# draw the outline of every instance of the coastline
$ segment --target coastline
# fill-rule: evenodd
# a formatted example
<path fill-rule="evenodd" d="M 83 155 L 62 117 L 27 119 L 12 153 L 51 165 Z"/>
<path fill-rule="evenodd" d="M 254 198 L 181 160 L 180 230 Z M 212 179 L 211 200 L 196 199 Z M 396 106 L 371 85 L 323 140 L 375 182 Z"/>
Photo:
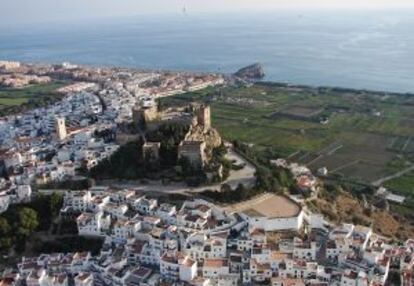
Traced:
<path fill-rule="evenodd" d="M 414 92 L 408 92 L 390 91 L 365 88 L 355 88 L 343 86 L 327 85 L 328 84 L 313 85 L 303 84 L 287 81 L 282 81 L 268 80 L 266 74 L 263 79 L 246 80 L 246 84 L 258 84 L 276 87 L 305 89 L 317 92 L 326 92 L 333 91 L 341 93 L 355 93 L 359 94 L 364 93 L 369 95 L 384 96 L 390 95 L 393 96 L 414 96 Z M 197 76 L 214 75 L 222 76 L 226 81 L 226 83 L 230 83 L 240 79 L 233 73 L 227 72 L 222 72 L 196 71 L 180 69 L 143 68 L 135 67 L 125 67 L 118 65 L 105 65 L 81 64 L 73 63 L 80 68 L 100 70 L 98 69 L 108 69 L 118 71 L 152 73 L 161 73 L 166 74 L 170 73 L 174 74 L 191 75 Z M 22 64 L 35 67 L 54 66 L 62 63 L 50 62 L 32 62 L 21 62 Z M 2 61 L 14 61 L 13 59 L 1 58 Z"/>
<path fill-rule="evenodd" d="M 412 33 L 407 33 L 413 22 L 412 18 L 407 15 L 390 15 L 386 13 L 369 14 L 364 16 L 353 13 L 334 15 L 342 21 L 334 21 L 334 16 L 320 17 L 315 13 L 308 12 L 300 18 L 295 14 L 273 17 L 264 15 L 255 17 L 248 23 L 242 21 L 243 17 L 233 19 L 222 17 L 215 21 L 210 17 L 200 17 L 196 15 L 177 16 L 169 18 L 156 18 L 151 23 L 137 17 L 125 21 L 108 19 L 95 26 L 80 23 L 74 27 L 60 28 L 56 26 L 39 31 L 33 27 L 28 31 L 19 32 L 11 29 L 6 33 L 0 32 L 0 58 L 7 58 L 27 62 L 54 62 L 69 61 L 87 65 L 100 66 L 124 66 L 132 68 L 141 67 L 146 70 L 166 70 L 187 72 L 214 73 L 220 72 L 228 74 L 252 62 L 260 62 L 265 66 L 267 75 L 264 81 L 283 82 L 297 85 L 324 86 L 404 93 L 414 93 L 414 86 L 411 79 L 414 65 L 411 47 Z"/>

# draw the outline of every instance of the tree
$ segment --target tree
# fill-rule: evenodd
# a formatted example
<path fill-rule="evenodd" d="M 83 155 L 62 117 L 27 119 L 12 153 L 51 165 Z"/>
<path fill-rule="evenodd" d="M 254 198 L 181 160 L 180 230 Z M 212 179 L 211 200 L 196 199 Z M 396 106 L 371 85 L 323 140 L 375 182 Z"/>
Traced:
<path fill-rule="evenodd" d="M 240 200 L 244 200 L 248 198 L 248 191 L 243 184 L 239 183 L 236 189 L 236 193 L 239 199 L 240 197 Z"/>
<path fill-rule="evenodd" d="M 218 158 L 216 159 L 220 160 L 225 157 L 225 156 L 227 153 L 227 149 L 225 145 L 223 144 L 222 144 L 218 147 L 214 148 L 213 153 L 213 157 Z"/>
<path fill-rule="evenodd" d="M 52 217 L 54 217 L 58 216 L 59 213 L 63 203 L 63 197 L 57 193 L 54 192 L 50 197 L 50 210 Z"/>
<path fill-rule="evenodd" d="M 258 167 L 260 168 L 257 168 L 256 175 L 257 179 L 256 186 L 259 190 L 265 191 L 269 191 L 272 187 L 272 175 L 270 171 L 266 168 L 262 167 Z"/>
<path fill-rule="evenodd" d="M 18 211 L 17 215 L 18 217 L 17 233 L 20 235 L 24 236 L 28 236 L 30 234 L 38 227 L 39 223 L 36 211 L 30 208 L 25 207 Z"/>
<path fill-rule="evenodd" d="M 401 285 L 401 280 L 400 273 L 398 271 L 392 270 L 391 272 L 390 270 L 387 281 L 389 285 L 394 286 Z"/>
<path fill-rule="evenodd" d="M 186 157 L 184 156 L 180 158 L 178 162 L 178 165 L 181 166 L 181 169 L 184 176 L 189 176 L 193 175 L 193 165 L 192 167 L 190 160 Z"/>
<path fill-rule="evenodd" d="M 291 176 L 290 175 L 285 169 L 280 169 L 276 171 L 278 179 L 278 180 L 283 187 L 289 188 L 293 185 Z"/>
<path fill-rule="evenodd" d="M 6 235 L 10 233 L 11 228 L 8 222 L 5 218 L 1 217 L 0 218 L 0 236 Z"/>
<path fill-rule="evenodd" d="M 95 178 L 113 178 L 132 179 L 136 179 L 142 177 L 142 173 L 146 170 L 142 168 L 146 166 L 145 165 L 142 159 L 142 146 L 143 142 L 139 141 L 133 141 L 126 144 L 122 146 L 109 158 L 103 160 L 96 166 L 90 170 L 90 175 Z"/>
<path fill-rule="evenodd" d="M 52 222 L 53 216 L 51 213 L 50 204 L 50 196 L 48 196 L 41 194 L 37 194 L 32 200 L 30 204 L 26 206 L 30 208 L 35 211 L 38 219 L 39 230 L 45 231 L 49 229 Z M 15 213 L 15 217 L 18 217 L 18 213 L 20 212 L 21 208 L 18 208 Z"/>
<path fill-rule="evenodd" d="M 5 218 L 1 217 L 0 218 L 0 251 L 2 251 L 6 250 L 10 247 L 12 243 L 10 234 L 11 228 L 8 222 Z"/>

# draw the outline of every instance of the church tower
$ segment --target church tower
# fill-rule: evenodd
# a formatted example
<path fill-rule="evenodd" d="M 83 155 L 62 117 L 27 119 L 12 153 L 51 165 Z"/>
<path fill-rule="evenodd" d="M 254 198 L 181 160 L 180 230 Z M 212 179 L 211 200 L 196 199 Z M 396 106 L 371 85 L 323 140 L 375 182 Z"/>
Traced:
<path fill-rule="evenodd" d="M 58 139 L 60 141 L 65 139 L 67 135 L 67 132 L 65 123 L 65 119 L 63 118 L 57 118 L 59 117 L 55 118 L 55 129 L 56 135 Z"/>

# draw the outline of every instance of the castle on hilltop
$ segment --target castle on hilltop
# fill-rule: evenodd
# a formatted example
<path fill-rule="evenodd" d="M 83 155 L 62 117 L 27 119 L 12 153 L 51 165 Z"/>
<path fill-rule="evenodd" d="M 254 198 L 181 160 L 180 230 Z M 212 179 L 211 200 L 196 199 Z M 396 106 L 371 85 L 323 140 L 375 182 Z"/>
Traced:
<path fill-rule="evenodd" d="M 211 125 L 211 113 L 210 106 L 198 103 L 192 103 L 185 107 L 181 108 L 170 108 L 163 111 L 160 111 L 154 101 L 150 100 L 143 100 L 136 105 L 132 111 L 133 122 L 136 126 L 140 126 L 143 130 L 148 131 L 157 130 L 162 124 L 177 124 L 190 127 L 184 138 L 178 147 L 178 160 L 185 158 L 189 163 L 195 167 L 202 168 L 208 163 L 212 155 L 212 150 L 220 146 L 222 142 L 220 135 Z M 160 146 L 159 142 L 146 142 L 143 146 L 143 154 L 159 154 L 159 150 Z M 152 155 L 152 158 L 159 157 Z"/>
<path fill-rule="evenodd" d="M 205 130 L 211 128 L 211 122 L 210 115 L 211 117 L 210 106 L 197 103 L 193 103 L 188 106 L 181 108 L 170 108 L 160 112 L 157 105 L 153 100 L 142 100 L 135 105 L 132 110 L 133 123 L 142 127 L 146 130 L 155 130 L 165 123 L 173 123 L 191 126 L 203 126 Z"/>

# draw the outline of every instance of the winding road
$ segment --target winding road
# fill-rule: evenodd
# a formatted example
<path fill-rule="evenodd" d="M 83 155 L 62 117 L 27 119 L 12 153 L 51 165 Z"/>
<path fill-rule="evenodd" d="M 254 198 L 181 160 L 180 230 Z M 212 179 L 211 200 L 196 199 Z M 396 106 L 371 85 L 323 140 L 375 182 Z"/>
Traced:
<path fill-rule="evenodd" d="M 134 189 L 145 192 L 151 192 L 151 191 L 170 194 L 180 194 L 199 193 L 206 190 L 219 191 L 224 184 L 229 184 L 234 190 L 239 184 L 243 184 L 246 187 L 253 187 L 257 181 L 255 176 L 256 170 L 254 166 L 239 155 L 230 147 L 226 156 L 227 159 L 238 165 L 244 164 L 244 168 L 240 170 L 232 170 L 228 178 L 224 182 L 212 185 L 208 185 L 192 188 L 194 187 L 189 187 L 184 183 L 174 183 L 164 184 L 160 181 L 150 181 L 144 184 L 140 181 L 108 181 L 98 182 L 98 185 L 102 185 L 104 186 L 109 185 L 118 188 Z"/>

